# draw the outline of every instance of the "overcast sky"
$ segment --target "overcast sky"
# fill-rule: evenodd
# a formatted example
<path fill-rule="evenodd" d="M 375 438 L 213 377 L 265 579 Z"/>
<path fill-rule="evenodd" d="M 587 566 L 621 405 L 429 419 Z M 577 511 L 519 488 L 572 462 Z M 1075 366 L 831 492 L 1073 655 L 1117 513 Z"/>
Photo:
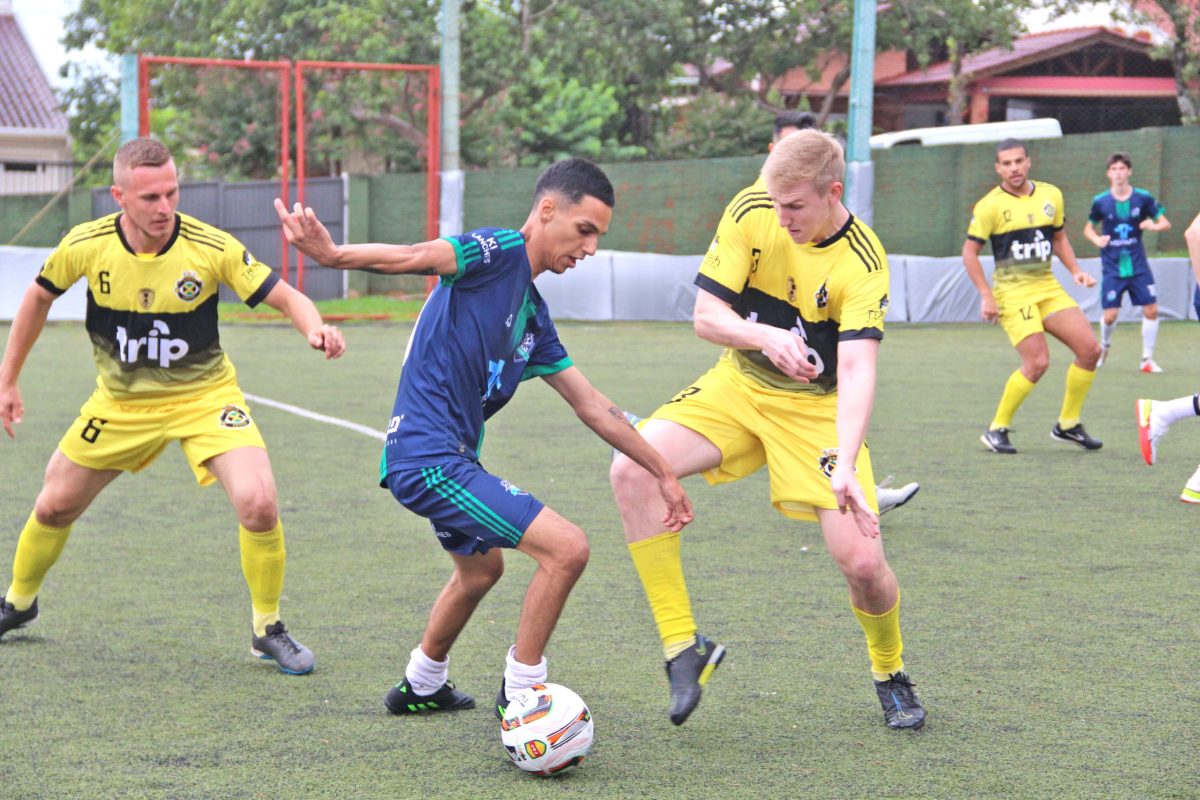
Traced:
<path fill-rule="evenodd" d="M 78 8 L 79 0 L 11 0 L 14 12 L 44 71 L 55 87 L 63 89 L 65 83 L 58 75 L 59 67 L 69 59 L 60 41 L 63 34 L 63 18 Z M 1066 18 L 1053 22 L 1053 28 L 1089 25 L 1113 25 L 1104 3 L 1098 10 L 1096 6 L 1088 6 Z M 73 52 L 69 55 L 72 61 L 86 60 L 98 64 L 104 64 L 115 75 L 119 69 L 114 58 L 93 50 L 87 53 Z M 1030 30 L 1046 30 L 1043 14 L 1035 18 L 1030 18 L 1027 23 Z"/>

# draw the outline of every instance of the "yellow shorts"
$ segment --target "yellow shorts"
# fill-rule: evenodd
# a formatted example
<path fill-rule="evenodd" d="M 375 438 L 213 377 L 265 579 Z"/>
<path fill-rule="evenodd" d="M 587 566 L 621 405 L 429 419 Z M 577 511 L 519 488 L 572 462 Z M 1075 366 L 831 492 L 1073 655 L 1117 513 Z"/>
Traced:
<path fill-rule="evenodd" d="M 1065 290 L 1056 278 L 1051 275 L 1028 283 L 1018 283 L 1010 288 L 995 290 L 999 313 L 999 323 L 1014 346 L 1030 335 L 1044 332 L 1043 320 L 1058 311 L 1079 306 Z"/>
<path fill-rule="evenodd" d="M 240 447 L 255 446 L 265 449 L 265 444 L 249 413 L 244 396 L 233 381 L 202 395 L 163 401 L 157 404 L 146 401 L 121 403 L 96 391 L 82 407 L 79 416 L 60 441 L 59 448 L 72 462 L 91 469 L 137 472 L 150 465 L 172 440 L 179 440 L 189 464 L 199 484 L 203 486 L 213 483 L 217 477 L 203 465 L 208 459 Z"/>
<path fill-rule="evenodd" d="M 710 484 L 734 481 L 752 474 L 764 465 L 768 466 L 772 504 L 783 516 L 799 519 L 816 520 L 815 508 L 837 509 L 829 478 L 836 464 L 838 440 L 836 425 L 837 395 L 801 394 L 768 389 L 742 376 L 732 365 L 724 360 L 654 412 L 651 418 L 669 420 L 701 434 L 722 451 L 721 465 L 702 474 Z M 871 508 L 877 510 L 873 472 L 866 446 L 859 452 L 855 473 Z"/>

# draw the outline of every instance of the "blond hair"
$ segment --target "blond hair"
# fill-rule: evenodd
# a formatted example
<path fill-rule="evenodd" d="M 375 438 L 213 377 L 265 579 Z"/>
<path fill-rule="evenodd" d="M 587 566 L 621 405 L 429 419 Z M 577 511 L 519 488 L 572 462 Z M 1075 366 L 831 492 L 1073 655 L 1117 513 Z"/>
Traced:
<path fill-rule="evenodd" d="M 810 181 L 819 195 L 824 197 L 832 184 L 844 180 L 845 162 L 842 147 L 836 138 L 829 134 L 812 129 L 802 129 L 789 134 L 775 144 L 762 169 L 762 174 L 770 192 Z"/>
<path fill-rule="evenodd" d="M 140 137 L 125 143 L 118 150 L 114 158 L 113 167 L 114 182 L 120 182 L 121 176 L 138 167 L 143 166 L 159 167 L 173 160 L 170 151 L 160 141 L 147 137 Z"/>

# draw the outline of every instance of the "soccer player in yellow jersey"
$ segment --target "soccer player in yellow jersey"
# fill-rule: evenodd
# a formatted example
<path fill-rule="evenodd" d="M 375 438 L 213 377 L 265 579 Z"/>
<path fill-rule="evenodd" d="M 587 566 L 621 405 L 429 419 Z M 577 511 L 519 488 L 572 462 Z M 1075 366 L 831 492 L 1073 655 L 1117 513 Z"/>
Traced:
<path fill-rule="evenodd" d="M 285 314 L 312 347 L 335 359 L 345 350 L 339 329 L 324 324 L 312 301 L 279 279 L 227 233 L 176 211 L 179 195 L 177 172 L 168 149 L 155 140 L 140 137 L 121 146 L 114 160 L 112 194 L 122 211 L 73 228 L 53 252 L 19 304 L 0 366 L 0 423 L 11 438 L 24 412 L 18 385 L 19 372 L 42 329 L 52 302 L 81 277 L 89 285 L 86 323 L 99 373 L 97 387 L 49 460 L 42 489 L 17 543 L 11 583 L 0 603 L 0 635 L 35 621 L 42 581 L 64 547 L 74 522 L 108 484 L 124 471 L 137 472 L 152 463 L 171 441 L 179 441 L 199 484 L 221 482 L 238 517 L 242 568 L 253 605 L 251 652 L 293 675 L 313 670 L 314 655 L 287 632 L 279 613 L 286 556 L 273 475 L 265 446 L 236 381 L 235 369 L 218 344 L 218 284 L 227 284 L 251 307 L 263 301 Z"/>
<path fill-rule="evenodd" d="M 999 454 L 1017 453 L 1008 436 L 1014 414 L 1049 366 L 1049 354 L 1045 333 L 1050 333 L 1070 348 L 1075 357 L 1067 372 L 1065 393 L 1059 417 L 1049 434 L 1055 440 L 1072 443 L 1088 450 L 1100 449 L 1103 443 L 1086 433 L 1080 421 L 1082 407 L 1093 380 L 1102 349 L 1085 315 L 1051 273 L 1051 254 L 1057 255 L 1079 286 L 1093 287 L 1097 280 L 1080 269 L 1064 227 L 1064 205 L 1061 192 L 1049 183 L 1035 183 L 1028 178 L 1031 163 L 1024 143 L 1008 138 L 997 145 L 995 168 L 1002 182 L 975 205 L 961 256 L 969 277 L 981 295 L 981 316 L 986 322 L 999 322 L 1021 358 L 1021 367 L 1010 375 L 992 423 L 980 438 L 986 447 Z M 993 285 L 989 287 L 979 256 L 984 244 L 990 241 L 995 261 Z"/>
<path fill-rule="evenodd" d="M 842 205 L 844 161 L 841 147 L 832 136 L 813 130 L 799 130 L 777 141 L 762 170 L 762 181 L 739 193 L 727 207 L 698 275 L 694 322 L 697 335 L 727 348 L 716 366 L 642 422 L 640 430 L 679 475 L 702 473 L 711 484 L 734 481 L 768 466 L 773 507 L 788 518 L 820 521 L 827 547 L 848 582 L 852 609 L 864 631 L 875 684 L 889 728 L 920 728 L 926 716 L 904 669 L 899 621 L 899 589 L 880 542 L 873 475 L 864 439 L 873 404 L 877 355 L 888 305 L 888 258 L 874 233 Z M 679 534 L 660 525 L 652 476 L 628 458 L 617 456 L 610 472 L 631 555 L 649 601 L 663 646 L 671 692 L 670 720 L 681 725 L 696 707 L 704 685 L 724 657 L 725 647 L 698 633 L 682 571 Z"/>

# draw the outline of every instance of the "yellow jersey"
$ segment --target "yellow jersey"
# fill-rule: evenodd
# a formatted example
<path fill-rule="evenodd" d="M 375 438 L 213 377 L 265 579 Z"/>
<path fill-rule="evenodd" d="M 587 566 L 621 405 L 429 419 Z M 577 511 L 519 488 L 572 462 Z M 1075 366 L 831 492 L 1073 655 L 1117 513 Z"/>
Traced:
<path fill-rule="evenodd" d="M 100 392 L 116 400 L 159 399 L 199 394 L 234 378 L 234 368 L 220 347 L 217 308 L 219 283 L 227 284 L 251 307 L 257 305 L 278 282 L 278 278 L 231 235 L 189 216 L 177 213 L 173 235 L 157 254 L 136 254 L 120 229 L 120 212 L 74 227 L 48 258 L 35 281 L 53 294 L 60 295 L 81 278 L 88 280 L 86 328 L 93 345 Z"/>
<path fill-rule="evenodd" d="M 803 337 L 820 374 L 810 383 L 800 383 L 786 376 L 759 350 L 729 348 L 723 354 L 742 374 L 764 386 L 788 391 L 824 394 L 837 390 L 837 348 L 840 341 L 868 338 L 881 339 L 888 306 L 889 273 L 886 253 L 873 231 L 852 215 L 836 234 L 819 243 L 796 244 L 780 223 L 761 177 L 756 183 L 736 195 L 724 212 L 694 283 L 729 304 L 741 317 L 794 332 Z"/>
<path fill-rule="evenodd" d="M 1046 183 L 1035 183 L 1031 194 L 1024 196 L 1013 195 L 1001 186 L 997 186 L 975 204 L 967 235 L 968 239 L 984 244 L 990 241 L 995 262 L 992 285 L 1001 290 L 1008 289 L 1023 282 L 1051 277 L 1052 240 L 1055 233 L 1062 229 L 1065 223 L 1062 192 L 1056 187 Z"/>

